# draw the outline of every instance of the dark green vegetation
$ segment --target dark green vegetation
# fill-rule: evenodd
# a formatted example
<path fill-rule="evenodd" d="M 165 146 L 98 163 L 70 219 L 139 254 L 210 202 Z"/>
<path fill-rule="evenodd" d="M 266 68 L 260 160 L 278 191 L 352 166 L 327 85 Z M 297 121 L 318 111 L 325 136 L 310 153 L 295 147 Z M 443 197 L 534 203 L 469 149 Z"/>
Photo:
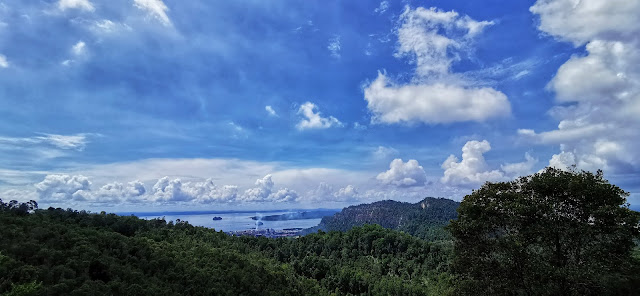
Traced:
<path fill-rule="evenodd" d="M 429 241 L 450 239 L 450 235 L 443 228 L 451 219 L 456 219 L 459 203 L 449 199 L 428 197 L 417 203 L 413 203 L 401 202 L 389 200 L 347 207 L 340 212 L 332 216 L 324 217 L 319 225 L 306 230 L 306 233 L 316 232 L 317 230 L 328 231 L 347 231 L 353 227 L 369 224 L 377 224 L 389 229 L 398 230 Z"/>
<path fill-rule="evenodd" d="M 455 238 L 453 269 L 458 276 L 456 282 L 457 295 L 640 295 L 640 263 L 637 253 L 633 255 L 635 240 L 639 237 L 639 213 L 625 207 L 627 193 L 603 179 L 601 170 L 595 174 L 587 172 L 567 172 L 549 168 L 545 172 L 508 182 L 487 184 L 465 197 L 459 209 L 459 219 L 451 223 L 449 228 Z"/>
<path fill-rule="evenodd" d="M 62 209 L 34 210 L 32 205 L 3 204 L 0 214 L 0 292 L 9 295 L 346 295 L 350 294 L 389 295 L 439 295 L 450 289 L 448 284 L 447 265 L 450 248 L 442 244 L 433 244 L 405 234 L 374 226 L 355 228 L 346 233 L 334 232 L 309 235 L 298 239 L 273 239 L 230 236 L 207 228 L 192 226 L 184 222 L 174 223 L 161 220 L 142 220 L 135 217 L 124 217 L 111 214 L 95 214 Z"/>
<path fill-rule="evenodd" d="M 37 210 L 37 203 L 0 203 L 0 294 L 7 295 L 640 295 L 639 213 L 629 210 L 625 203 L 626 192 L 604 180 L 601 173 L 569 172 L 548 169 L 541 173 L 504 183 L 488 183 L 466 197 L 461 204 L 449 200 L 429 198 L 415 204 L 386 201 L 351 207 L 332 217 L 323 220 L 324 229 L 349 230 L 314 233 L 297 239 L 274 239 L 230 236 L 207 228 L 192 226 L 185 222 L 170 222 L 60 209 Z M 443 229 L 442 225 L 455 217 L 457 207 L 459 218 Z M 376 222 L 381 225 L 359 225 Z"/>

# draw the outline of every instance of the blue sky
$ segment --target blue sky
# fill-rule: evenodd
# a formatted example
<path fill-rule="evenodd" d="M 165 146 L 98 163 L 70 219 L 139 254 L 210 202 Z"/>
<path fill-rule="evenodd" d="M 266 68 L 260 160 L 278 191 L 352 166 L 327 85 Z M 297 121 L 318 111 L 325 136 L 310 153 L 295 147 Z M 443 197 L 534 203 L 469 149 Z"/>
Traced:
<path fill-rule="evenodd" d="M 640 205 L 640 154 L 634 146 L 640 141 L 640 68 L 640 4 L 633 1 L 586 1 L 554 0 L 522 1 L 290 1 L 58 0 L 43 1 L 0 0 L 0 199 L 37 199 L 41 205 L 117 211 L 133 210 L 334 207 L 383 199 L 414 201 L 426 196 L 441 196 L 459 200 L 486 181 L 502 181 L 533 173 L 549 165 L 561 168 L 574 164 L 585 170 L 604 169 L 606 177 L 632 194 L 628 201 Z"/>

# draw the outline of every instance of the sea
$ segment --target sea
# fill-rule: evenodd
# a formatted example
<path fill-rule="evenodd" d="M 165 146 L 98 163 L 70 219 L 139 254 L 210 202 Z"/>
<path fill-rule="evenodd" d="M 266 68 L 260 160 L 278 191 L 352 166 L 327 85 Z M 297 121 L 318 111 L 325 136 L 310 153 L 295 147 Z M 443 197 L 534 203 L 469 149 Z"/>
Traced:
<path fill-rule="evenodd" d="M 118 213 L 120 215 L 126 216 L 133 215 L 143 219 L 147 219 L 164 218 L 167 222 L 176 220 L 187 221 L 192 225 L 197 226 L 202 226 L 220 231 L 221 230 L 226 232 L 233 231 L 239 231 L 253 229 L 271 229 L 278 230 L 294 228 L 309 228 L 320 224 L 321 218 L 303 219 L 292 219 L 276 221 L 256 220 L 252 220 L 251 217 L 259 217 L 306 212 L 325 212 L 333 210 L 321 209 L 315 210 L 293 210 L 271 211 L 201 211 L 167 212 L 141 213 L 132 212 Z M 221 220 L 213 220 L 214 216 L 222 218 Z"/>

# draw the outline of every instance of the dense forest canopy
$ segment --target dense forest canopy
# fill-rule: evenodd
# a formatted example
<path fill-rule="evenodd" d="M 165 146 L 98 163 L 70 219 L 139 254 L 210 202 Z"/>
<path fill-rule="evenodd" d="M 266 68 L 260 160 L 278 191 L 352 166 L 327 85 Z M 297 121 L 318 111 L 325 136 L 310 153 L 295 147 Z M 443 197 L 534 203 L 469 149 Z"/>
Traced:
<path fill-rule="evenodd" d="M 49 208 L 28 214 L 29 208 L 4 206 L 0 218 L 0 293 L 43 295 L 243 295 L 424 295 L 444 293 L 448 288 L 448 264 L 451 246 L 430 243 L 408 235 L 372 225 L 353 229 L 345 233 L 337 232 L 314 234 L 297 239 L 275 239 L 244 237 L 235 237 L 203 227 L 195 227 L 185 222 L 167 222 L 163 220 L 143 220 L 136 217 Z"/>
<path fill-rule="evenodd" d="M 459 209 L 459 218 L 448 226 L 455 239 L 453 269 L 457 276 L 457 295 L 637 295 L 640 290 L 640 266 L 637 259 L 631 255 L 639 237 L 640 214 L 629 209 L 625 199 L 628 193 L 604 179 L 602 171 L 596 173 L 558 170 L 548 167 L 545 171 L 509 182 L 488 183 L 464 198 Z"/>

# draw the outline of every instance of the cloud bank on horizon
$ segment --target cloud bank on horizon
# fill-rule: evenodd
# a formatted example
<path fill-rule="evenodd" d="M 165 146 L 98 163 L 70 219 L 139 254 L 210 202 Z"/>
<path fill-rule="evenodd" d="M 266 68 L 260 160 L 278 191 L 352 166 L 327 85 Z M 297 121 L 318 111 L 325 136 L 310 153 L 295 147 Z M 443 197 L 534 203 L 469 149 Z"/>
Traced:
<path fill-rule="evenodd" d="M 250 206 L 264 208 L 347 205 L 384 199 L 413 200 L 431 195 L 458 199 L 486 182 L 506 181 L 551 166 L 563 169 L 573 165 L 586 170 L 603 169 L 610 180 L 631 193 L 630 203 L 640 205 L 640 132 L 640 13 L 640 2 L 619 0 L 466 1 L 436 1 L 426 6 L 415 1 L 386 1 L 366 3 L 280 1 L 276 3 L 257 1 L 210 3 L 205 1 L 133 0 L 59 0 L 42 2 L 0 1 L 0 173 L 0 199 L 37 200 L 41 205 L 93 209 L 232 208 Z"/>

